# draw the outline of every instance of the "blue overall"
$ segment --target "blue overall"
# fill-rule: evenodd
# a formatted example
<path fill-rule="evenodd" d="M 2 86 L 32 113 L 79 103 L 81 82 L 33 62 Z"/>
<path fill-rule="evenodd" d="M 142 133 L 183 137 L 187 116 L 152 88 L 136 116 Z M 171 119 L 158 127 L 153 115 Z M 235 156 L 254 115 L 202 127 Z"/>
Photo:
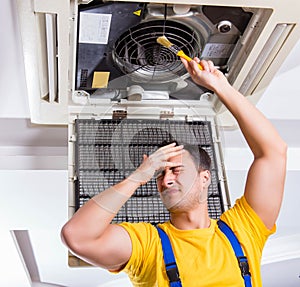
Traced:
<path fill-rule="evenodd" d="M 160 228 L 156 226 L 161 240 L 164 260 L 166 268 L 166 272 L 170 283 L 170 287 L 182 287 L 182 286 L 178 269 L 170 241 L 166 233 Z M 226 236 L 230 242 L 237 258 L 238 262 L 244 281 L 246 287 L 251 287 L 251 275 L 249 269 L 248 261 L 244 254 L 239 242 L 235 235 L 231 229 L 226 223 L 219 219 L 217 223 L 220 229 Z"/>

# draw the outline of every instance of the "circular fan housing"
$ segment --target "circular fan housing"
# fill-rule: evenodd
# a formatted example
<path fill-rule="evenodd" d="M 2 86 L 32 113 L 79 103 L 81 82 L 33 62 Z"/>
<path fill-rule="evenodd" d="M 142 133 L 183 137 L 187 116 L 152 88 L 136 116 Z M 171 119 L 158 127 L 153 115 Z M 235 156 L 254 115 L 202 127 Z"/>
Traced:
<path fill-rule="evenodd" d="M 166 20 L 153 20 L 140 23 L 139 25 L 133 27 L 121 35 L 115 43 L 113 50 L 113 58 L 116 64 L 123 73 L 129 75 L 133 81 L 145 83 L 152 82 L 160 83 L 172 80 L 186 74 L 186 70 L 180 60 L 178 56 L 169 49 L 157 43 L 157 38 L 161 36 L 166 36 L 171 43 L 177 46 L 192 58 L 201 54 L 201 40 L 199 35 L 191 28 L 181 22 Z"/>

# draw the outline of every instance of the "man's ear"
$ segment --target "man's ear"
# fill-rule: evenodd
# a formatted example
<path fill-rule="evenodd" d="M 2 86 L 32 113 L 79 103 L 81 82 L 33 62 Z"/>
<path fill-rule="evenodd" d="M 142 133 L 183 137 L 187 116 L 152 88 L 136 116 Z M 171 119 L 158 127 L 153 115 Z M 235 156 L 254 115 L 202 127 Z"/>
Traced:
<path fill-rule="evenodd" d="M 208 187 L 211 183 L 211 174 L 209 170 L 204 170 L 200 172 L 202 173 L 202 175 L 203 185 L 208 188 Z"/>

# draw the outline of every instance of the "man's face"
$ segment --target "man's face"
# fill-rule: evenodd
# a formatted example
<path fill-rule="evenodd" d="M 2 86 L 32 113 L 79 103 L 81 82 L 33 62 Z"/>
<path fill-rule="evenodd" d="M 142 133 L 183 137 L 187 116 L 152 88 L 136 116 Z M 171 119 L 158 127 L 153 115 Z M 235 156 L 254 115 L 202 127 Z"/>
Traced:
<path fill-rule="evenodd" d="M 190 154 L 186 150 L 182 155 L 170 158 L 168 161 L 181 163 L 180 165 L 173 167 L 167 167 L 158 174 L 157 179 L 157 185 L 160 196 L 162 201 L 168 210 L 171 211 L 193 208 L 196 204 L 200 202 L 200 196 L 203 191 L 203 176 L 202 172 L 199 172 L 195 165 Z"/>

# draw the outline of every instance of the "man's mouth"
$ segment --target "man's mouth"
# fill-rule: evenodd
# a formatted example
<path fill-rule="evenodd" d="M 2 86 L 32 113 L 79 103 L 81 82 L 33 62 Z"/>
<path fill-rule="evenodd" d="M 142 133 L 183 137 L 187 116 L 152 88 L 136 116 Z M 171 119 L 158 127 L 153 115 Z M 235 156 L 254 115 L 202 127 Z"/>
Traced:
<path fill-rule="evenodd" d="M 163 190 L 162 193 L 163 195 L 176 193 L 180 191 L 178 188 L 171 187 L 173 188 L 168 188 Z"/>

